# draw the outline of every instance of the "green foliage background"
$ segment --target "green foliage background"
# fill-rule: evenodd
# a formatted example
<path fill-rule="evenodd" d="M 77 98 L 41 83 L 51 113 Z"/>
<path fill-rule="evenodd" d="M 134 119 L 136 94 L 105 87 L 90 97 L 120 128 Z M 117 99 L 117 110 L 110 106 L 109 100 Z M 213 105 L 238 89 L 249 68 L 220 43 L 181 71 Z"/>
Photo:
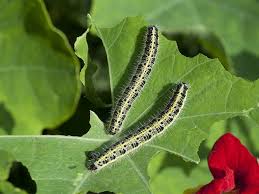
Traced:
<path fill-rule="evenodd" d="M 205 184 L 211 180 L 210 174 L 206 163 L 206 157 L 217 138 L 228 131 L 239 137 L 254 155 L 258 157 L 259 145 L 257 139 L 259 132 L 259 65 L 258 61 L 259 25 L 259 2 L 254 0 L 244 1 L 184 1 L 174 0 L 152 1 L 122 1 L 106 0 L 90 1 L 82 0 L 78 1 L 0 0 L 0 51 L 0 193 L 30 193 L 71 194 L 108 191 L 116 193 L 141 194 L 147 193 L 162 194 L 171 193 L 176 194 L 183 193 L 186 189 Z M 105 134 L 104 121 L 108 118 L 111 105 L 123 86 L 141 50 L 143 42 L 143 31 L 146 25 L 159 25 L 160 36 L 158 57 L 150 79 L 141 96 L 137 99 L 129 113 L 123 132 L 131 130 L 157 113 L 165 103 L 168 95 L 168 88 L 180 81 L 187 82 L 191 87 L 186 105 L 176 124 L 168 129 L 166 133 L 131 155 L 98 173 L 89 172 L 85 166 L 87 159 L 85 152 L 93 150 L 108 141 L 115 141 L 120 135 L 113 137 Z"/>

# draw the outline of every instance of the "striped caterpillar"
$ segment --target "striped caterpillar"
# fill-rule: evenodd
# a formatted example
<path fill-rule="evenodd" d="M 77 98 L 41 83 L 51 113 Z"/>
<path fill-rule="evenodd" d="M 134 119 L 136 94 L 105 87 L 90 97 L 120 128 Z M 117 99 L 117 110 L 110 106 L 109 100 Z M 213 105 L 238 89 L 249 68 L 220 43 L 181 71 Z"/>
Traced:
<path fill-rule="evenodd" d="M 184 83 L 178 83 L 172 96 L 166 106 L 164 110 L 157 115 L 157 117 L 153 118 L 150 122 L 126 135 L 120 140 L 114 143 L 103 151 L 102 153 L 96 152 L 90 152 L 88 156 L 90 160 L 88 164 L 88 169 L 92 171 L 98 170 L 113 162 L 127 154 L 137 149 L 142 145 L 150 141 L 160 134 L 164 132 L 166 128 L 173 124 L 179 115 L 183 107 L 186 100 L 188 89 L 188 85 Z"/>
<path fill-rule="evenodd" d="M 159 41 L 158 38 L 158 29 L 154 26 L 148 26 L 145 41 L 145 45 L 143 54 L 139 63 L 138 63 L 134 73 L 130 81 L 123 92 L 121 96 L 115 104 L 114 108 L 112 109 L 111 118 L 108 124 L 107 129 L 108 133 L 113 135 L 120 131 L 123 125 L 124 120 L 126 119 L 127 113 L 131 107 L 133 103 L 137 98 L 140 94 L 145 85 L 146 82 L 152 70 L 152 66 L 154 65 L 157 54 Z"/>

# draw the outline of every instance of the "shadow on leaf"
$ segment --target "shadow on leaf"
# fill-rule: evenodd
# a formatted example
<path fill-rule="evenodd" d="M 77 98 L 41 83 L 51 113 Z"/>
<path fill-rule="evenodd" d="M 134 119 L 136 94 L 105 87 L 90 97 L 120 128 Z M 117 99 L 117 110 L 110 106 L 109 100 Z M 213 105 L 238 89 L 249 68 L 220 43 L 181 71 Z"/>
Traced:
<path fill-rule="evenodd" d="M 259 78 L 259 57 L 252 54 L 252 53 L 245 51 L 244 51 L 233 57 L 233 61 L 234 61 L 233 65 L 236 75 L 242 77 L 251 81 L 254 81 Z"/>
<path fill-rule="evenodd" d="M 4 105 L 5 104 L 0 104 L 0 128 L 2 128 L 6 133 L 6 134 L 10 135 L 12 132 L 12 128 L 13 130 L 14 124 L 15 124 L 12 116 L 6 109 Z"/>

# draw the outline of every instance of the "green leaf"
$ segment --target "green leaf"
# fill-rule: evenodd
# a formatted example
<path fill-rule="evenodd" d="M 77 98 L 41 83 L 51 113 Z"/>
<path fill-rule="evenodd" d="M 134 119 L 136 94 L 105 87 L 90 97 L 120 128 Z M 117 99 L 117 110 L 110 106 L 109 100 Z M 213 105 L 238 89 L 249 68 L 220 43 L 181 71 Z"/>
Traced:
<path fill-rule="evenodd" d="M 80 79 L 83 85 L 86 86 L 85 81 L 85 73 L 87 69 L 88 61 L 88 45 L 86 41 L 86 36 L 88 32 L 88 29 L 87 31 L 77 38 L 75 44 L 74 43 L 75 53 L 76 55 L 83 60 L 84 64 L 84 65 L 80 72 Z"/>
<path fill-rule="evenodd" d="M 210 126 L 216 121 L 240 115 L 258 119 L 257 115 L 259 96 L 259 80 L 252 83 L 236 77 L 227 72 L 217 60 L 212 60 L 202 55 L 192 58 L 188 58 L 181 55 L 178 50 L 175 42 L 169 41 L 160 34 L 160 43 L 158 56 L 150 78 L 141 95 L 132 106 L 125 124 L 125 130 L 129 130 L 141 122 L 147 121 L 154 113 L 159 111 L 165 102 L 163 96 L 167 96 L 167 87 L 180 81 L 187 82 L 190 86 L 188 98 L 183 112 L 174 126 L 169 127 L 166 133 L 150 143 L 144 145 L 141 149 L 97 173 L 89 172 L 85 166 L 86 159 L 84 151 L 94 150 L 108 140 L 114 141 L 117 137 L 112 138 L 104 133 L 104 125 L 95 114 L 91 112 L 91 129 L 84 137 L 52 136 L 6 136 L 0 137 L 0 148 L 9 151 L 28 168 L 32 177 L 36 181 L 38 193 L 62 193 L 67 194 L 91 191 L 95 192 L 108 191 L 119 193 L 140 194 L 151 193 L 147 169 L 150 159 L 160 152 L 165 151 L 176 154 L 186 160 L 199 163 L 197 152 L 200 143 L 207 135 Z M 118 89 L 122 83 L 121 79 L 129 77 L 127 69 L 136 62 L 136 55 L 140 54 L 143 33 L 143 29 L 146 25 L 142 18 L 128 18 L 118 25 L 112 28 L 100 28 L 95 25 L 98 36 L 102 39 L 107 55 L 109 66 L 111 82 L 111 86 L 113 97 L 120 91 Z"/>
<path fill-rule="evenodd" d="M 245 115 L 249 117 L 253 110 L 257 109 L 258 95 L 255 93 L 259 90 L 258 83 L 254 84 L 233 76 L 224 70 L 221 65 L 217 60 L 211 60 L 201 55 L 191 59 L 185 57 L 180 54 L 175 43 L 169 41 L 161 36 L 160 41 L 159 53 L 151 77 L 141 95 L 132 106 L 125 124 L 125 129 L 130 129 L 138 123 L 146 121 L 152 115 L 157 111 L 157 107 L 163 106 L 164 102 L 162 96 L 166 95 L 166 89 L 168 85 L 181 81 L 189 83 L 191 87 L 189 95 L 184 112 L 180 117 L 175 125 L 168 130 L 168 133 L 145 147 L 145 149 L 138 151 L 133 157 L 127 158 L 127 164 L 123 159 L 124 164 L 119 163 L 113 170 L 107 169 L 108 173 L 103 172 L 102 179 L 109 179 L 112 173 L 119 174 L 119 168 L 123 171 L 131 167 L 136 170 L 135 177 L 130 172 L 127 177 L 133 177 L 134 181 L 139 176 L 142 181 L 142 188 L 138 185 L 134 186 L 135 191 L 149 192 L 147 185 L 148 179 L 145 166 L 152 156 L 159 151 L 164 150 L 177 154 L 187 160 L 198 162 L 197 150 L 200 143 L 206 136 L 209 126 L 217 120 L 225 119 L 237 115 Z M 113 98 L 119 93 L 118 88 L 124 84 L 123 79 L 129 77 L 128 68 L 134 64 L 136 60 L 136 55 L 140 54 L 140 40 L 142 28 L 145 24 L 141 18 L 129 18 L 124 20 L 114 28 L 100 28 L 95 25 L 97 34 L 102 40 L 107 53 L 107 57 L 110 71 L 111 86 Z M 127 183 L 122 180 L 118 185 L 122 190 L 116 190 L 113 182 L 113 188 L 104 186 L 103 190 L 111 190 L 117 192 L 121 192 L 130 193 Z M 98 172 L 98 177 L 95 184 L 101 179 Z M 242 94 L 240 97 L 240 91 L 244 91 Z"/>
<path fill-rule="evenodd" d="M 186 58 L 180 54 L 175 43 L 167 40 L 162 36 L 160 36 L 160 43 L 158 56 L 150 78 L 140 97 L 136 101 L 130 111 L 124 127 L 129 128 L 139 122 L 144 121 L 157 111 L 156 107 L 161 107 L 165 103 L 162 96 L 166 95 L 166 89 L 170 84 L 182 81 L 190 84 L 190 91 L 185 108 L 176 125 L 172 127 L 174 129 L 172 134 L 167 134 L 169 141 L 158 142 L 164 144 L 170 142 L 172 147 L 180 153 L 184 155 L 189 155 L 188 158 L 194 161 L 198 161 L 197 155 L 194 154 L 197 146 L 207 132 L 208 127 L 217 120 L 225 119 L 237 115 L 253 116 L 253 112 L 258 108 L 257 104 L 259 96 L 256 94 L 259 90 L 258 81 L 254 83 L 233 76 L 224 70 L 218 60 L 212 60 L 202 55 L 192 58 Z M 127 18 L 114 28 L 96 28 L 98 35 L 102 40 L 107 53 L 110 72 L 112 94 L 114 99 L 123 83 L 123 78 L 129 77 L 128 68 L 133 66 L 136 61 L 136 55 L 139 55 L 141 51 L 141 42 L 140 37 L 144 35 L 141 31 L 145 24 L 141 18 Z M 183 150 L 183 143 L 182 138 L 186 139 L 194 144 L 186 146 L 193 151 Z"/>
<path fill-rule="evenodd" d="M 45 8 L 41 0 L 34 0 L 30 1 L 24 0 L 16 0 L 12 1 L 4 0 L 0 0 L 1 13 L 0 14 L 0 74 L 0 134 L 39 134 L 43 128 L 53 128 L 65 121 L 73 113 L 78 101 L 80 93 L 78 60 L 72 51 L 64 35 L 52 25 Z"/>
<path fill-rule="evenodd" d="M 103 27 L 110 27 L 118 23 L 125 17 L 142 15 L 151 24 L 157 24 L 163 31 L 175 33 L 181 33 L 185 34 L 190 33 L 194 33 L 198 35 L 203 35 L 209 33 L 216 35 L 222 44 L 224 49 L 229 57 L 233 57 L 234 63 L 240 58 L 247 61 L 251 69 L 256 68 L 254 61 L 254 58 L 258 58 L 259 54 L 259 45 L 257 40 L 259 35 L 259 20 L 257 19 L 259 16 L 259 4 L 254 0 L 249 0 L 245 1 L 241 0 L 220 0 L 216 1 L 198 0 L 194 2 L 190 1 L 170 0 L 164 0 L 160 1 L 152 0 L 144 0 L 140 1 L 136 0 L 125 1 L 107 0 L 96 0 L 93 5 L 92 14 L 93 18 L 98 26 Z M 237 66 L 234 64 L 234 68 L 237 68 L 237 74 L 246 77 L 251 77 L 245 72 L 240 72 L 241 68 L 239 63 Z M 257 74 L 258 75 L 259 70 L 256 70 Z M 206 37 L 203 38 L 206 42 Z M 247 67 L 246 65 L 242 64 L 243 66 Z"/>
<path fill-rule="evenodd" d="M 101 94 L 105 94 L 100 92 L 100 84 L 102 89 L 104 87 L 108 84 L 104 83 L 107 81 L 106 76 L 101 72 L 105 70 L 105 69 L 99 65 L 95 64 L 96 63 L 89 59 L 88 54 L 88 45 L 86 40 L 89 29 L 79 37 L 77 39 L 74 46 L 76 55 L 83 60 L 84 64 L 84 65 L 80 72 L 80 79 L 84 87 L 85 94 L 89 101 L 91 101 L 95 106 L 100 107 L 104 107 L 108 105 L 102 100 L 101 95 Z M 90 63 L 89 67 L 88 68 L 88 63 Z"/>
<path fill-rule="evenodd" d="M 170 162 L 173 162 L 174 166 L 169 167 L 162 169 L 158 175 L 152 179 L 151 183 L 151 187 L 154 194 L 168 194 L 166 193 L 175 194 L 183 194 L 185 190 L 206 184 L 212 180 L 207 164 L 207 160 L 202 160 L 199 164 L 195 166 L 192 164 L 184 163 L 184 162 L 175 164 L 177 162 L 177 158 L 176 160 Z"/>

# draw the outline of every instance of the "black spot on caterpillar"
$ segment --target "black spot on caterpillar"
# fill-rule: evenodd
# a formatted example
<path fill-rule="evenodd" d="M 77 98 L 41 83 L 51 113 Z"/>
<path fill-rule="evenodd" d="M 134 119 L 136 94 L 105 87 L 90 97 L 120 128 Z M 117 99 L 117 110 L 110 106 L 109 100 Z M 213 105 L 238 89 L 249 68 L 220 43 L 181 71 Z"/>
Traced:
<path fill-rule="evenodd" d="M 120 140 L 112 144 L 108 147 L 104 149 L 103 153 L 96 152 L 93 154 L 91 154 L 90 160 L 88 164 L 88 169 L 92 171 L 98 170 L 113 162 L 127 154 L 137 149 L 146 143 L 150 141 L 165 131 L 165 129 L 172 125 L 179 115 L 181 111 L 184 106 L 186 100 L 188 89 L 188 85 L 185 83 L 178 83 L 172 96 L 169 100 L 163 111 L 162 111 L 155 117 L 146 124 L 134 130 L 125 136 Z"/>
<path fill-rule="evenodd" d="M 128 84 L 122 94 L 115 103 L 115 104 L 111 112 L 111 118 L 107 126 L 107 132 L 113 135 L 120 131 L 123 125 L 124 120 L 126 119 L 127 113 L 130 109 L 133 103 L 141 93 L 142 89 L 144 88 L 145 84 L 148 79 L 151 72 L 157 56 L 159 40 L 158 37 L 158 29 L 154 26 L 148 26 L 146 36 L 144 50 L 139 62 Z"/>

